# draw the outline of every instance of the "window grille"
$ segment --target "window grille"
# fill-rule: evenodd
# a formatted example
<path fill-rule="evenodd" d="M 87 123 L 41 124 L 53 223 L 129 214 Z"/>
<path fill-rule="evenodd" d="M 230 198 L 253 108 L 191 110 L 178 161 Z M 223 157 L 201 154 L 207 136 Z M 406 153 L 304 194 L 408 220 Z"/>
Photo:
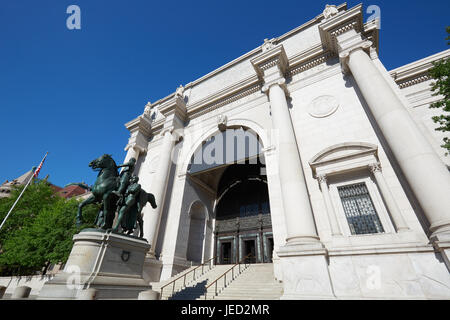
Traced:
<path fill-rule="evenodd" d="M 365 183 L 356 184 L 340 187 L 337 188 L 343 205 L 344 210 L 352 235 L 364 234 L 383 233 L 384 230 L 372 201 Z"/>

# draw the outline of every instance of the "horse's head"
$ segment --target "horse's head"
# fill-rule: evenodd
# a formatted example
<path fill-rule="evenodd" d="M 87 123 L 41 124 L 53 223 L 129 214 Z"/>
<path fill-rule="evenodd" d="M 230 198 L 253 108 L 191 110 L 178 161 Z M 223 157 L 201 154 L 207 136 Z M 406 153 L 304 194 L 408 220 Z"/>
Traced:
<path fill-rule="evenodd" d="M 117 168 L 115 162 L 109 154 L 105 154 L 94 160 L 89 163 L 89 167 L 90 167 L 94 170 L 106 168 Z"/>

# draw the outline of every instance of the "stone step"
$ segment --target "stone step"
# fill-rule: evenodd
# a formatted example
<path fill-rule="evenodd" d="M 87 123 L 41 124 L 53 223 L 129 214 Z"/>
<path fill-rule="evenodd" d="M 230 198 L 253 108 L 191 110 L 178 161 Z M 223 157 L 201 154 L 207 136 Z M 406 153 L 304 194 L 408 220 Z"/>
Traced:
<path fill-rule="evenodd" d="M 219 292 L 217 296 L 212 295 L 208 295 L 208 299 L 223 300 L 278 300 L 281 296 L 283 292 L 283 284 L 275 280 L 273 272 L 273 264 L 252 264 L 246 272 L 242 273 L 242 275 L 233 281 Z M 204 295 L 198 298 L 201 299 L 205 299 Z"/>
<path fill-rule="evenodd" d="M 184 279 L 182 278 L 178 279 L 175 283 L 175 287 L 173 290 L 173 285 L 168 283 L 180 277 L 180 275 L 185 274 L 190 271 L 189 270 L 181 274 L 175 276 L 168 280 L 157 283 L 152 283 L 153 290 L 160 292 L 161 289 L 164 285 L 169 284 L 168 286 L 164 288 L 161 300 L 174 299 L 194 300 L 204 293 L 206 287 L 214 281 L 226 271 L 231 267 L 228 265 L 217 265 L 210 270 L 206 271 L 202 274 L 197 276 L 198 277 L 194 280 L 188 278 L 192 276 L 187 274 L 186 285 L 184 285 Z M 194 268 L 189 268 L 192 270 Z"/>
<path fill-rule="evenodd" d="M 272 264 L 254 264 L 250 265 L 240 273 L 236 269 L 233 280 L 231 274 L 227 274 L 227 286 L 223 289 L 223 278 L 218 281 L 218 296 L 213 295 L 214 288 L 211 288 L 210 294 L 207 295 L 207 299 L 232 300 L 253 300 L 257 299 L 264 300 L 275 300 L 279 299 L 283 291 L 283 285 L 274 279 Z M 194 280 L 190 281 L 186 280 L 186 286 L 183 285 L 183 279 L 179 279 L 175 285 L 175 292 L 173 295 L 171 285 L 165 288 L 161 299 L 165 300 L 169 299 L 174 300 L 205 300 L 205 288 L 212 283 L 226 271 L 230 269 L 231 265 L 217 265 L 212 269 L 199 276 Z M 159 290 L 162 286 L 179 277 L 181 275 L 177 275 L 163 282 L 153 284 L 154 290 Z M 187 270 L 184 274 L 191 270 Z"/>

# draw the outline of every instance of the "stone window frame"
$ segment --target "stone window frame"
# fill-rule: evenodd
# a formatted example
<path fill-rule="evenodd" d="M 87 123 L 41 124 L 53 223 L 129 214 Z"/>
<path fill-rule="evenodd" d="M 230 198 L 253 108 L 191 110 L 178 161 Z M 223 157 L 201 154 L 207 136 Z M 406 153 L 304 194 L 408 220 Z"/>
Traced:
<path fill-rule="evenodd" d="M 375 181 L 370 176 L 370 171 L 367 171 L 367 176 L 354 179 L 347 179 L 336 182 L 329 185 L 332 202 L 336 211 L 339 224 L 344 232 L 343 231 L 344 236 L 359 237 L 363 237 L 376 235 L 391 234 L 395 233 L 395 230 L 388 213 L 387 209 L 384 204 L 382 198 Z M 378 233 L 360 234 L 352 234 L 345 213 L 341 198 L 339 195 L 338 188 L 343 186 L 354 185 L 352 184 L 365 183 L 371 199 L 376 211 L 385 232 Z"/>
<path fill-rule="evenodd" d="M 326 217 L 329 223 L 332 236 L 361 237 L 378 236 L 397 233 L 391 217 L 381 194 L 379 185 L 374 179 L 371 171 L 373 167 L 382 170 L 378 156 L 378 146 L 373 144 L 362 142 L 345 142 L 328 147 L 317 154 L 308 162 L 313 172 L 313 177 L 318 180 L 321 192 L 324 199 L 326 211 Z M 338 187 L 361 183 L 365 183 L 384 230 L 384 233 L 377 233 L 353 235 L 350 230 L 341 199 L 338 191 Z M 332 180 L 331 184 L 327 180 Z"/>

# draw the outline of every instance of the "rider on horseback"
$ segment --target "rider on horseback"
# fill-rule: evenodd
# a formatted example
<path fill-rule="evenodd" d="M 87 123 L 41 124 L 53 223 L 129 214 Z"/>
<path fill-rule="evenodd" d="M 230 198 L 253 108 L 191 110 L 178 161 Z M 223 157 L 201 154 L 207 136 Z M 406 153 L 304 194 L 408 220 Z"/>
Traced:
<path fill-rule="evenodd" d="M 116 224 L 112 231 L 117 231 L 119 226 L 125 227 L 123 231 L 128 231 L 129 234 L 133 232 L 135 222 L 138 214 L 140 215 L 142 209 L 139 201 L 139 197 L 142 185 L 138 184 L 139 178 L 133 175 L 130 179 L 129 184 L 125 192 L 125 203 L 121 206 Z M 133 210 L 136 217 L 127 217 L 128 214 L 130 214 L 130 209 L 136 204 L 137 206 L 137 210 Z M 122 221 L 125 217 L 132 221 L 131 225 L 127 226 L 127 223 L 122 223 Z"/>
<path fill-rule="evenodd" d="M 127 188 L 130 183 L 130 179 L 134 171 L 135 166 L 136 162 L 136 159 L 132 157 L 128 162 L 121 165 L 117 166 L 117 168 L 124 167 L 124 168 L 120 174 L 120 184 L 117 190 L 111 192 L 113 193 L 119 197 L 120 197 L 120 202 L 121 202 L 124 196 L 125 192 Z"/>

